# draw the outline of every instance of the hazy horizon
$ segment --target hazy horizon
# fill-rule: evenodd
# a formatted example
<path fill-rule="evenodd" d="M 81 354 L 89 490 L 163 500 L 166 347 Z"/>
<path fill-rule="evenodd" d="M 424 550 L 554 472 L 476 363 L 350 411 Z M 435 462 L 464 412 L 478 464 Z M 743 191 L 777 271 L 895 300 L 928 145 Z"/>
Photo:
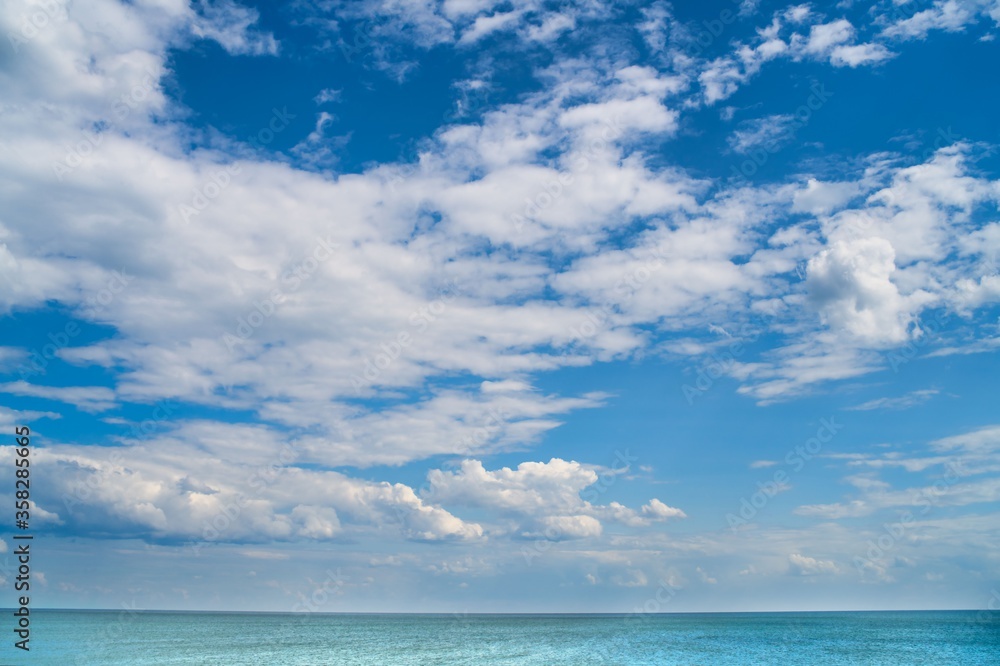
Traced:
<path fill-rule="evenodd" d="M 255 0 L 14 0 L 0 6 L 0 319 L 0 394 L 3 603 L 18 608 L 18 548 L 30 540 L 30 607 L 284 612 L 623 613 L 1000 609 L 1000 418 L 997 407 L 1000 336 L 999 0 L 813 3 L 756 1 L 373 0 L 277 3 Z M 16 494 L 15 475 L 30 458 L 31 497 Z"/>

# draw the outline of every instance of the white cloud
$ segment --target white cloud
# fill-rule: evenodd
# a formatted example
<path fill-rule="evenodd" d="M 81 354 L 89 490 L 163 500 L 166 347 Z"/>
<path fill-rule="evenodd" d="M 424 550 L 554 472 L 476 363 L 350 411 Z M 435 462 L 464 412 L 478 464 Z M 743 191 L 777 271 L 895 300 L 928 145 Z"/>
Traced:
<path fill-rule="evenodd" d="M 523 462 L 515 469 L 505 467 L 494 471 L 486 470 L 480 461 L 464 460 L 459 469 L 453 472 L 434 470 L 428 474 L 429 488 L 423 497 L 441 504 L 491 509 L 510 515 L 518 522 L 518 533 L 525 538 L 545 538 L 553 540 L 599 536 L 602 531 L 601 519 L 632 526 L 647 525 L 651 522 L 685 517 L 684 512 L 653 498 L 639 513 L 615 501 L 605 505 L 594 505 L 580 495 L 598 496 L 602 487 L 597 468 L 570 461 L 554 458 L 548 462 Z"/>
<path fill-rule="evenodd" d="M 1000 453 L 1000 426 L 993 425 L 985 427 L 974 431 L 937 440 L 931 443 L 931 447 L 939 451 L 965 451 L 971 453 Z"/>
<path fill-rule="evenodd" d="M 706 105 L 710 105 L 730 97 L 741 85 L 758 72 L 765 63 L 787 54 L 790 46 L 778 37 L 762 37 L 760 43 L 754 47 L 743 45 L 739 47 L 734 55 L 717 58 L 708 63 L 697 76 L 702 87 Z"/>
<path fill-rule="evenodd" d="M 844 45 L 834 48 L 830 54 L 832 64 L 839 66 L 848 66 L 853 68 L 858 66 L 881 62 L 890 58 L 895 55 L 885 47 L 879 44 L 866 43 L 848 46 Z"/>
<path fill-rule="evenodd" d="M 926 517 L 941 507 L 951 507 L 994 502 L 1000 499 L 1000 479 L 994 475 L 1000 471 L 1000 426 L 992 425 L 980 429 L 930 442 L 928 447 L 932 453 L 892 451 L 880 454 L 840 454 L 831 457 L 848 461 L 851 467 L 864 467 L 872 470 L 899 469 L 915 475 L 925 475 L 915 485 L 899 488 L 874 476 L 874 471 L 850 476 L 844 479 L 860 492 L 861 497 L 843 502 L 800 506 L 795 510 L 795 514 L 827 520 L 862 517 L 888 509 L 909 511 L 911 520 Z"/>
<path fill-rule="evenodd" d="M 891 279 L 895 266 L 895 253 L 891 244 L 884 239 L 869 238 L 852 241 L 838 241 L 809 261 L 807 282 L 810 299 L 820 311 L 826 324 L 836 330 L 844 330 L 868 344 L 874 345 L 904 342 L 909 336 L 908 330 L 913 318 L 911 307 Z"/>
<path fill-rule="evenodd" d="M 666 520 L 670 518 L 682 518 L 687 517 L 683 510 L 668 506 L 659 500 L 654 498 L 647 504 L 643 506 L 641 510 L 642 514 L 656 520 Z"/>
<path fill-rule="evenodd" d="M 659 0 L 640 10 L 644 20 L 637 27 L 648 47 L 655 53 L 662 53 L 667 45 L 668 33 L 672 18 L 670 6 Z"/>
<path fill-rule="evenodd" d="M 278 53 L 279 47 L 277 40 L 269 33 L 261 33 L 251 30 L 252 26 L 258 22 L 259 14 L 256 10 L 239 4 L 230 0 L 212 0 L 199 3 L 200 12 L 192 22 L 191 29 L 195 36 L 216 41 L 228 52 L 233 55 L 274 55 Z"/>
<path fill-rule="evenodd" d="M 895 56 L 890 50 L 880 43 L 854 43 L 857 31 L 847 19 L 838 19 L 827 23 L 811 25 L 808 37 L 797 33 L 790 37 L 791 51 L 795 58 L 804 57 L 826 59 L 833 65 L 839 67 L 848 66 L 854 68 L 859 66 L 876 64 Z"/>
<path fill-rule="evenodd" d="M 636 130 L 646 132 L 674 132 L 677 127 L 677 112 L 666 109 L 655 99 L 647 95 L 629 100 L 616 100 L 575 106 L 561 115 L 559 122 L 563 127 L 576 128 L 591 126 L 603 128 L 608 125 L 626 130 Z"/>
<path fill-rule="evenodd" d="M 44 412 L 32 410 L 14 410 L 0 405 L 0 426 L 10 429 L 14 427 L 26 423 L 30 423 L 41 418 L 50 419 L 61 419 L 61 414 L 54 412 Z"/>
<path fill-rule="evenodd" d="M 884 45 L 876 42 L 854 44 L 858 30 L 845 18 L 810 25 L 808 35 L 795 30 L 817 17 L 806 4 L 775 12 L 767 28 L 758 28 L 756 39 L 736 45 L 732 54 L 720 56 L 702 64 L 689 64 L 697 72 L 696 77 L 701 85 L 705 103 L 711 105 L 732 95 L 768 62 L 781 58 L 788 58 L 796 61 L 807 59 L 827 61 L 837 67 L 849 66 L 853 68 L 882 62 L 896 55 Z"/>
<path fill-rule="evenodd" d="M 329 467 L 400 465 L 434 456 L 480 456 L 528 448 L 572 411 L 604 405 L 606 395 L 554 396 L 532 389 L 534 374 L 642 353 L 661 335 L 691 341 L 676 347 L 696 357 L 717 348 L 690 337 L 713 325 L 736 332 L 748 312 L 765 313 L 764 328 L 784 346 L 731 366 L 743 392 L 765 401 L 794 395 L 817 383 L 858 376 L 879 366 L 871 351 L 914 339 L 920 312 L 933 304 L 958 303 L 969 312 L 994 301 L 996 284 L 984 258 L 997 247 L 996 224 L 978 227 L 972 212 L 997 198 L 998 187 L 967 168 L 972 146 L 951 146 L 910 167 L 870 160 L 863 172 L 843 183 L 806 174 L 793 185 L 736 189 L 699 179 L 635 148 L 638 139 L 672 140 L 692 107 L 725 99 L 773 59 L 817 58 L 851 66 L 876 62 L 884 47 L 853 43 L 855 30 L 843 20 L 815 25 L 797 41 L 780 21 L 722 57 L 664 72 L 617 56 L 556 57 L 537 91 L 429 136 L 412 164 L 382 164 L 351 174 L 312 173 L 223 140 L 191 153 L 190 132 L 162 90 L 171 51 L 194 33 L 215 40 L 232 53 L 275 54 L 274 38 L 254 31 L 256 11 L 226 2 L 198 15 L 185 6 L 86 2 L 25 44 L 5 70 L 6 214 L 0 227 L 0 267 L 10 284 L 0 297 L 5 312 L 57 303 L 81 319 L 111 327 L 115 336 L 58 352 L 59 360 L 104 368 L 115 375 L 112 387 L 45 387 L 17 381 L 3 386 L 9 393 L 68 402 L 93 411 L 169 397 L 201 406 L 253 414 L 248 423 L 177 421 L 144 444 L 125 440 L 120 461 L 103 447 L 55 445 L 38 453 L 55 470 L 53 488 L 38 496 L 41 510 L 82 531 L 166 541 L 205 539 L 206 525 L 230 541 L 337 541 L 387 533 L 414 540 L 472 542 L 509 536 L 565 541 L 568 548 L 610 537 L 627 541 L 635 529 L 686 515 L 656 498 L 634 509 L 612 500 L 598 505 L 599 466 L 558 459 L 490 470 L 479 459 L 430 473 L 427 490 L 352 478 Z M 360 3 L 388 18 L 379 32 L 430 47 L 490 29 L 500 2 Z M 528 3 L 513 6 L 533 18 L 492 25 L 531 40 L 554 40 L 580 22 L 578 13 L 545 13 Z M 804 509 L 808 516 L 847 517 L 902 501 L 902 495 L 871 485 L 862 499 Z M 994 485 L 957 482 L 944 497 L 954 504 L 995 499 Z M 288 442 L 295 456 L 279 465 L 280 484 L 251 480 Z M 650 42 L 658 45 L 669 20 L 665 7 L 647 15 Z M 81 130 L 111 119 L 123 94 L 133 101 L 125 115 L 94 136 Z M 87 136 L 92 150 L 59 175 L 52 171 Z M 628 565 L 618 585 L 647 585 L 645 570 Z M 322 143 L 332 115 L 319 111 L 310 143 Z M 690 552 L 731 548 L 698 538 L 678 543 Z M 797 555 L 798 570 L 823 571 L 828 561 Z M 56 414 L 0 411 L 3 423 Z M 5 30 L 26 6 L 13 3 L 0 11 Z M 784 543 L 767 570 L 781 569 L 793 544 Z M 799 7 L 786 18 L 803 25 L 813 17 Z M 763 139 L 748 133 L 735 142 L 745 149 Z M 180 210 L 198 200 L 205 203 L 187 220 Z M 96 309 L 90 300 L 107 289 L 111 298 Z M 800 263 L 808 266 L 804 286 L 794 272 Z M 334 102 L 335 94 L 324 89 L 316 103 Z M 4 348 L 4 364 L 25 353 Z M 686 86 L 701 81 L 701 101 Z M 632 224 L 645 229 L 621 242 Z M 112 282 L 125 265 L 125 285 Z M 976 435 L 989 448 L 992 433 Z"/>
<path fill-rule="evenodd" d="M 828 213 L 844 205 L 860 193 L 859 183 L 836 183 L 820 181 L 814 178 L 809 178 L 804 187 L 796 191 L 793 197 L 792 211 L 805 211 L 815 215 Z"/>
<path fill-rule="evenodd" d="M 977 281 L 967 278 L 957 281 L 955 296 L 963 310 L 968 312 L 988 304 L 1000 302 L 1000 275 L 981 275 Z"/>
<path fill-rule="evenodd" d="M 117 406 L 114 390 L 104 387 L 69 387 L 45 386 L 33 384 L 21 380 L 0 385 L 0 393 L 6 393 L 15 395 L 49 399 L 71 404 L 86 412 L 95 413 L 109 410 Z"/>
<path fill-rule="evenodd" d="M 531 385 L 525 382 L 512 379 L 497 381 L 484 381 L 481 385 L 481 390 L 485 393 L 497 393 L 516 392 L 529 391 L 533 389 Z"/>
<path fill-rule="evenodd" d="M 972 210 L 997 200 L 992 182 L 968 175 L 968 145 L 958 144 L 935 151 L 925 162 L 910 166 L 897 166 L 883 157 L 873 156 L 871 165 L 855 181 L 829 182 L 807 179 L 805 188 L 786 186 L 779 191 L 783 201 L 791 200 L 791 210 L 817 216 L 821 236 L 804 226 L 782 228 L 769 241 L 770 248 L 758 250 L 743 271 L 761 276 L 793 273 L 804 277 L 804 293 L 791 286 L 780 299 L 763 299 L 756 304 L 782 319 L 797 311 L 798 333 L 763 358 L 732 363 L 727 372 L 745 384 L 739 390 L 766 402 L 794 395 L 821 382 L 856 377 L 884 367 L 893 359 L 874 352 L 915 341 L 931 345 L 927 352 L 935 355 L 937 343 L 927 341 L 939 325 L 919 321 L 922 313 L 941 307 L 967 315 L 993 301 L 993 240 L 990 226 L 972 224 Z M 945 257 L 964 255 L 974 260 L 951 264 Z"/>
<path fill-rule="evenodd" d="M 649 581 L 648 577 L 642 570 L 636 569 L 627 569 L 621 574 L 617 574 L 612 577 L 612 581 L 615 585 L 628 588 L 635 587 L 646 587 Z"/>
<path fill-rule="evenodd" d="M 533 522 L 537 531 L 527 530 L 520 535 L 528 539 L 543 539 L 555 541 L 570 539 L 578 539 L 601 536 L 603 529 L 601 523 L 595 518 L 585 515 L 573 515 L 569 516 L 544 516 Z"/>
<path fill-rule="evenodd" d="M 266 448 L 266 437 L 255 451 L 246 446 L 247 439 L 207 442 L 211 454 L 206 454 L 202 441 L 186 441 L 184 431 L 174 431 L 170 436 L 153 438 L 149 443 L 118 448 L 67 446 L 37 449 L 34 458 L 58 471 L 57 481 L 35 495 L 39 506 L 76 529 L 95 530 L 111 535 L 139 534 L 151 539 L 189 540 L 209 543 L 314 540 L 329 540 L 345 535 L 358 535 L 378 525 L 394 526 L 403 537 L 424 541 L 479 539 L 484 534 L 480 525 L 463 521 L 439 507 L 427 504 L 405 485 L 354 480 L 335 472 L 309 471 L 286 466 L 295 459 L 294 447 Z M 233 450 L 243 445 L 238 461 L 232 454 L 220 458 L 226 446 Z"/>
<path fill-rule="evenodd" d="M 816 55 L 823 55 L 832 51 L 834 47 L 839 46 L 853 39 L 855 31 L 851 23 L 845 19 L 840 19 L 824 24 L 811 25 L 808 39 L 804 46 L 804 50 L 808 53 Z"/>
<path fill-rule="evenodd" d="M 854 500 L 846 504 L 840 503 L 812 505 L 806 505 L 798 507 L 794 512 L 799 515 L 824 519 L 829 520 L 835 520 L 869 515 L 875 508 L 861 500 Z"/>
<path fill-rule="evenodd" d="M 314 99 L 317 105 L 336 103 L 340 102 L 342 99 L 342 95 L 343 91 L 340 89 L 324 88 L 318 93 Z"/>
<path fill-rule="evenodd" d="M 558 13 L 554 13 L 546 16 L 540 24 L 529 26 L 526 32 L 526 37 L 529 41 L 546 43 L 558 38 L 562 34 L 573 29 L 576 25 L 576 20 L 574 16 L 568 14 Z"/>
<path fill-rule="evenodd" d="M 824 574 L 833 574 L 840 573 L 840 569 L 835 562 L 828 560 L 822 560 L 802 555 L 798 553 L 794 553 L 789 555 L 788 559 L 791 570 L 797 574 L 806 576 Z"/>
<path fill-rule="evenodd" d="M 931 7 L 915 13 L 911 16 L 897 20 L 884 29 L 883 34 L 889 37 L 905 39 L 924 39 L 931 30 L 942 30 L 950 32 L 962 31 L 965 26 L 975 21 L 978 13 L 987 11 L 987 5 L 976 0 L 937 0 Z"/>
<path fill-rule="evenodd" d="M 859 411 L 882 410 L 880 409 L 897 410 L 906 409 L 925 403 L 940 392 L 934 389 L 924 389 L 910 392 L 902 396 L 877 398 L 855 406 L 848 409 Z"/>
<path fill-rule="evenodd" d="M 858 377 L 883 367 L 883 358 L 879 355 L 861 351 L 839 336 L 820 333 L 807 342 L 794 342 L 773 352 L 767 362 L 749 364 L 745 368 L 737 363 L 734 367 L 745 384 L 738 389 L 739 393 L 750 395 L 765 404 L 805 394 L 810 388 L 822 383 Z"/>
<path fill-rule="evenodd" d="M 762 147 L 773 153 L 783 143 L 791 138 L 794 122 L 794 117 L 786 114 L 768 116 L 743 123 L 740 129 L 735 130 L 728 140 L 731 149 L 739 153 L 746 153 L 755 148 Z"/>
<path fill-rule="evenodd" d="M 598 20 L 611 14 L 614 9 L 602 3 L 587 3 L 554 7 L 539 0 L 520 0 L 510 3 L 493 0 L 446 0 L 442 2 L 400 2 L 396 0 L 364 0 L 336 5 L 334 14 L 337 18 L 361 21 L 366 24 L 364 40 L 345 32 L 339 35 L 344 49 L 351 52 L 359 48 L 358 41 L 365 42 L 360 47 L 376 58 L 376 65 L 387 70 L 399 69 L 397 45 L 415 46 L 422 49 L 430 49 L 440 45 L 467 46 L 478 42 L 487 36 L 503 32 L 513 34 L 525 44 L 542 43 L 547 45 L 575 26 L 579 17 Z M 327 19 L 326 6 L 312 10 Z"/>
<path fill-rule="evenodd" d="M 511 11 L 509 12 L 498 12 L 489 16 L 480 16 L 476 18 L 471 26 L 464 31 L 458 43 L 464 45 L 471 44 L 497 31 L 502 30 L 519 21 L 522 15 L 521 11 Z"/>
<path fill-rule="evenodd" d="M 794 23 L 801 23 L 807 20 L 812 14 L 811 7 L 807 4 L 803 4 L 790 7 L 785 11 L 783 17 L 788 21 Z"/>
<path fill-rule="evenodd" d="M 696 567 L 696 572 L 699 576 L 702 582 L 713 585 L 718 583 L 716 578 L 712 577 L 700 567 Z"/>

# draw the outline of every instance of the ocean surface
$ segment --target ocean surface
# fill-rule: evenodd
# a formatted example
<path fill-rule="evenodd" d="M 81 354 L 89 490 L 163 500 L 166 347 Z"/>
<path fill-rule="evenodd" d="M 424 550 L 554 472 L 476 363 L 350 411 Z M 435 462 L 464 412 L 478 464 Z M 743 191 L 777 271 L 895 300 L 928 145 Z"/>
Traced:
<path fill-rule="evenodd" d="M 218 613 L 33 610 L 31 616 L 31 653 L 14 649 L 11 617 L 0 652 L 0 665 L 191 665 L 310 665 L 369 664 L 385 666 L 416 664 L 547 665 L 755 665 L 892 664 L 1000 665 L 1000 613 L 983 611 L 681 614 L 648 615 L 411 615 Z"/>

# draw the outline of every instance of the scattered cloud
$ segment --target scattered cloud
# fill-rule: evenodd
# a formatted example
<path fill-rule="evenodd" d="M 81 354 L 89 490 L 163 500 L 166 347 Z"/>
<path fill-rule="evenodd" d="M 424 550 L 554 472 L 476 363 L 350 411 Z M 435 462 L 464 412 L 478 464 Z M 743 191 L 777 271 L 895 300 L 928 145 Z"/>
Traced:
<path fill-rule="evenodd" d="M 922 404 L 937 395 L 940 391 L 933 389 L 915 390 L 903 396 L 877 398 L 855 406 L 849 409 L 858 411 L 879 410 L 883 409 L 890 410 L 899 410 L 908 409 Z"/>

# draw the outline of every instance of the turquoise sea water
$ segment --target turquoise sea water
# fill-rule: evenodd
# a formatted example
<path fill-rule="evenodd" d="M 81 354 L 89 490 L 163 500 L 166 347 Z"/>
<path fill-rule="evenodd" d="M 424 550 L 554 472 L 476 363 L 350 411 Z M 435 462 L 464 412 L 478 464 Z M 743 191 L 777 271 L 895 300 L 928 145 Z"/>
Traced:
<path fill-rule="evenodd" d="M 99 611 L 32 611 L 30 655 L 14 649 L 10 637 L 0 649 L 0 665 L 111 665 L 312 665 L 373 664 L 388 666 L 414 664 L 718 665 L 927 664 L 1000 664 L 1000 613 L 965 611 L 921 612 L 763 613 L 636 615 L 427 615 L 211 613 Z"/>

